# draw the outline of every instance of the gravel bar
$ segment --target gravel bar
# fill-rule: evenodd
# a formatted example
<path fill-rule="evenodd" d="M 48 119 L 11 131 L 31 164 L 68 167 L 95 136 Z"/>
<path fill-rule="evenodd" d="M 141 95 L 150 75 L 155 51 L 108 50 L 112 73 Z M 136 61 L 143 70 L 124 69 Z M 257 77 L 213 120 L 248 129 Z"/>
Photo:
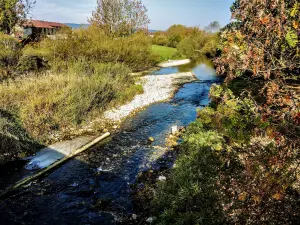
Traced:
<path fill-rule="evenodd" d="M 150 75 L 140 78 L 142 79 L 141 83 L 143 83 L 144 93 L 135 97 L 131 102 L 116 109 L 111 110 L 104 113 L 104 118 L 110 120 L 115 121 L 119 121 L 130 115 L 132 113 L 142 108 L 150 105 L 156 102 L 159 102 L 167 100 L 172 97 L 178 86 L 183 84 L 197 80 L 196 76 L 191 72 L 187 72 L 185 73 L 179 73 L 167 75 Z"/>
<path fill-rule="evenodd" d="M 164 62 L 160 63 L 159 66 L 162 67 L 171 67 L 187 64 L 191 62 L 191 60 L 189 59 L 185 59 L 183 60 L 171 60 Z"/>

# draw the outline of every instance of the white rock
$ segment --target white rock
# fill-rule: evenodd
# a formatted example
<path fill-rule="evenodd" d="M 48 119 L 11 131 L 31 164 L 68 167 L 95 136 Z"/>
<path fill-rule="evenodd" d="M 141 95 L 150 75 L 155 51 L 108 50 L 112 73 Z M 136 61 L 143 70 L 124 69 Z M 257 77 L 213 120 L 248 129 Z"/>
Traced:
<path fill-rule="evenodd" d="M 172 126 L 172 135 L 176 135 L 178 132 L 179 131 L 178 126 Z"/>
<path fill-rule="evenodd" d="M 133 220 L 136 220 L 137 219 L 137 215 L 135 214 L 132 215 Z"/>
<path fill-rule="evenodd" d="M 157 179 L 160 181 L 166 181 L 168 179 L 164 176 L 161 176 Z"/>
<path fill-rule="evenodd" d="M 148 223 L 153 223 L 154 222 L 156 218 L 154 217 L 150 217 L 145 221 Z"/>

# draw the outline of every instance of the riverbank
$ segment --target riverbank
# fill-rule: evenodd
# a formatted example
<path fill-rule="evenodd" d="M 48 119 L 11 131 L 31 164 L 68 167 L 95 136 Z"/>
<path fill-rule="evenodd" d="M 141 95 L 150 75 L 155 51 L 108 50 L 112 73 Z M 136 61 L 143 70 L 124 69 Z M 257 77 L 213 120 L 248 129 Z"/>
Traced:
<path fill-rule="evenodd" d="M 102 115 L 95 119 L 88 122 L 84 125 L 80 127 L 70 129 L 67 131 L 53 133 L 53 137 L 58 141 L 68 139 L 72 139 L 82 135 L 93 135 L 98 131 L 105 132 L 108 130 L 113 131 L 119 129 L 121 124 L 124 119 L 133 114 L 152 104 L 159 102 L 165 101 L 171 98 L 179 86 L 197 80 L 196 76 L 191 72 L 167 74 L 168 75 L 147 75 L 154 71 L 159 69 L 159 67 L 153 67 L 153 69 L 142 72 L 136 73 L 131 73 L 131 76 L 135 77 L 139 77 L 139 81 L 135 83 L 143 88 L 143 93 L 135 96 L 133 100 L 124 105 L 105 111 Z M 172 60 L 172 65 L 182 65 L 190 63 L 190 60 Z M 158 65 L 162 68 L 167 68 L 169 61 L 164 62 L 165 67 L 161 67 L 161 64 Z"/>
<path fill-rule="evenodd" d="M 75 137 L 89 133 L 96 132 L 95 128 L 95 124 L 99 124 L 105 125 L 102 131 L 104 132 L 108 130 L 115 130 L 119 127 L 121 122 L 129 116 L 138 111 L 154 103 L 160 102 L 169 99 L 174 95 L 175 91 L 180 85 L 194 81 L 197 79 L 192 72 L 182 73 L 158 76 L 154 75 L 149 75 L 141 78 L 140 85 L 143 85 L 144 93 L 136 96 L 131 102 L 115 109 L 106 111 L 100 119 L 92 122 L 82 129 L 74 130 L 75 133 L 71 135 Z M 46 148 L 37 153 L 37 157 L 34 157 L 30 162 L 28 168 L 44 168 L 50 165 L 58 159 L 60 159 L 76 150 L 78 146 L 88 142 L 89 140 L 94 138 L 91 135 L 86 137 L 77 138 L 64 142 L 60 142 Z M 69 146 L 65 147 L 61 148 L 61 146 Z M 82 138 L 84 142 L 80 141 Z"/>
<path fill-rule="evenodd" d="M 172 97 L 175 91 L 179 85 L 190 82 L 194 81 L 197 79 L 191 71 L 186 73 L 181 73 L 166 75 L 157 76 L 155 75 L 151 75 L 141 78 L 141 82 L 143 86 L 144 93 L 135 97 L 131 102 L 116 109 L 111 110 L 104 113 L 104 118 L 113 121 L 120 121 L 128 116 L 135 111 L 154 103 L 166 100 Z"/>
<path fill-rule="evenodd" d="M 164 68 L 169 67 L 179 66 L 182 65 L 190 63 L 192 61 L 189 59 L 185 59 L 181 60 L 171 60 L 164 62 L 160 63 L 159 66 Z"/>

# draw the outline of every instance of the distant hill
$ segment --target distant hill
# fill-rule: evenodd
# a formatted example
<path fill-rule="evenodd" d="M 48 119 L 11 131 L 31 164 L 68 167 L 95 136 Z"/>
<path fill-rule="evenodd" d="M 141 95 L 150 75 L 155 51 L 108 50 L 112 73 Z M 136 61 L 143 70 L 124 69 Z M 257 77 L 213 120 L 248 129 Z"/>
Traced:
<path fill-rule="evenodd" d="M 72 28 L 73 29 L 86 28 L 90 26 L 90 24 L 82 24 L 70 23 L 66 23 L 64 24 Z"/>
<path fill-rule="evenodd" d="M 149 32 L 154 33 L 160 31 L 158 30 L 149 29 Z"/>

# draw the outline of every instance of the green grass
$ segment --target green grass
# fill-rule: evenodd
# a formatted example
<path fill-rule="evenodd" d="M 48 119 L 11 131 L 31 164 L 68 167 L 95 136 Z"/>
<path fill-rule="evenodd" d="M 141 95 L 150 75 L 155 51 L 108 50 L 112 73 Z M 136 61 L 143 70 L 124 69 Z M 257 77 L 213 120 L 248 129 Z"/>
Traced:
<path fill-rule="evenodd" d="M 176 48 L 166 47 L 167 46 L 152 45 L 152 49 L 153 53 L 159 55 L 161 61 L 166 61 L 170 59 L 177 59 L 181 58 Z"/>

